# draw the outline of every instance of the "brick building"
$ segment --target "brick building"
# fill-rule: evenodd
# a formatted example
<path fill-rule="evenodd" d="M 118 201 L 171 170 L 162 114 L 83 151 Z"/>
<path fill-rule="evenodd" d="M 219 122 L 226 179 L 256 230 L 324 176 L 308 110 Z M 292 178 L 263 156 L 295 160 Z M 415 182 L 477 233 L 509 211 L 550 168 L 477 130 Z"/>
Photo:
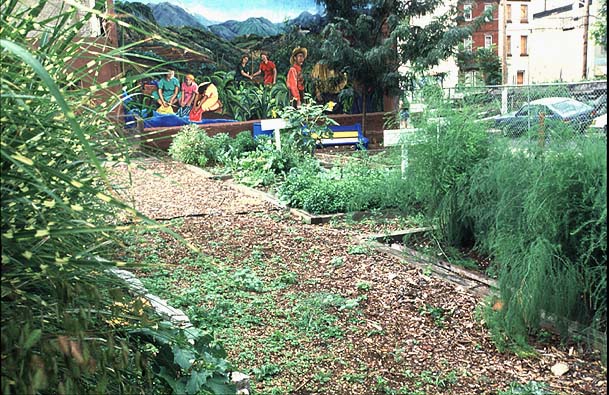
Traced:
<path fill-rule="evenodd" d="M 464 42 L 465 47 L 474 51 L 479 48 L 493 48 L 496 55 L 499 38 L 499 0 L 472 0 L 463 3 L 459 7 L 462 11 L 464 19 L 464 23 L 469 23 L 475 19 L 483 15 L 485 11 L 490 10 L 492 16 L 475 31 L 470 39 Z"/>
<path fill-rule="evenodd" d="M 457 6 L 463 18 L 459 25 L 470 24 L 479 18 L 484 18 L 484 22 L 469 37 L 464 40 L 463 45 L 465 52 L 458 56 L 461 60 L 457 62 L 459 66 L 459 81 L 466 85 L 476 85 L 484 79 L 480 67 L 477 63 L 474 57 L 478 50 L 484 48 L 492 50 L 495 55 L 499 55 L 498 46 L 500 37 L 499 32 L 499 0 L 466 0 Z"/>

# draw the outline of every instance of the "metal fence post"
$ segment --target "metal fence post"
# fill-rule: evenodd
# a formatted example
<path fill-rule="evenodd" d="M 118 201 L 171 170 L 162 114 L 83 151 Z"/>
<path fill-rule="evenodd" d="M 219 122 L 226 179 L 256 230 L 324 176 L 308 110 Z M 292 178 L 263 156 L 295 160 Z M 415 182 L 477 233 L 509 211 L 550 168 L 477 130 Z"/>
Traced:
<path fill-rule="evenodd" d="M 539 116 L 539 124 L 538 139 L 538 143 L 541 149 L 542 148 L 543 148 L 545 144 L 545 127 L 544 123 L 545 119 L 545 113 L 540 111 Z"/>

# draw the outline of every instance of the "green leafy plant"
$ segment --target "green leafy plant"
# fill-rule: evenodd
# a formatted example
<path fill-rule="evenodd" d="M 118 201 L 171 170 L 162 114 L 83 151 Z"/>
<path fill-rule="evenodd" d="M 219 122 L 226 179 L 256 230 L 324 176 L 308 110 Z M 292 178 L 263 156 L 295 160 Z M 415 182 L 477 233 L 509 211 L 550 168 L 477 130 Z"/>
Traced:
<path fill-rule="evenodd" d="M 220 394 L 235 392 L 235 387 L 227 382 L 227 376 L 231 369 L 226 360 L 226 353 L 221 346 L 215 345 L 213 337 L 209 334 L 197 328 L 178 329 L 167 323 L 161 323 L 158 328 L 154 330 L 146 328 L 139 329 L 132 331 L 133 336 L 156 346 L 152 361 L 154 374 L 166 383 L 174 393 L 185 394 L 198 394 L 204 391 Z"/>
<path fill-rule="evenodd" d="M 302 105 L 298 108 L 287 106 L 279 110 L 279 115 L 286 120 L 287 125 L 282 131 L 282 138 L 285 144 L 292 145 L 305 152 L 312 152 L 318 139 L 327 136 L 331 138 L 332 133 L 328 126 L 333 125 L 337 125 L 337 122 L 327 116 L 326 112 L 333 108 L 334 103 L 330 102 L 324 105 L 318 105 L 313 102 L 310 97 L 306 97 Z"/>
<path fill-rule="evenodd" d="M 263 288 L 263 284 L 261 280 L 248 268 L 237 270 L 233 276 L 233 277 L 238 285 L 244 289 L 250 291 L 261 292 Z"/>
<path fill-rule="evenodd" d="M 252 371 L 258 380 L 264 381 L 276 375 L 281 372 L 281 370 L 279 366 L 275 364 L 267 364 L 263 365 L 259 368 L 254 368 Z"/>
<path fill-rule="evenodd" d="M 499 317 L 491 323 L 498 325 L 497 330 L 513 338 L 526 340 L 529 334 L 538 330 L 542 312 L 556 317 L 556 323 L 566 336 L 567 320 L 574 320 L 602 331 L 606 329 L 606 212 L 606 145 L 595 140 L 571 139 L 562 142 L 558 140 L 542 151 L 536 143 L 515 152 L 510 145 L 497 144 L 488 159 L 478 165 L 473 173 L 477 181 L 470 186 L 467 202 L 463 207 L 474 221 L 479 248 L 492 253 L 500 264 L 497 269 L 504 307 L 496 313 Z"/>
<path fill-rule="evenodd" d="M 472 123 L 470 111 L 454 112 L 448 104 L 432 89 L 426 97 L 434 111 L 428 110 L 424 115 L 424 122 L 417 137 L 417 143 L 408 147 L 408 166 L 406 170 L 407 182 L 414 191 L 414 197 L 428 212 L 428 217 L 437 218 L 442 235 L 451 245 L 466 245 L 472 242 L 471 220 L 465 216 L 460 208 L 465 195 L 465 188 L 474 181 L 471 174 L 475 165 L 485 159 L 488 155 L 489 144 L 487 130 L 479 123 Z"/>
<path fill-rule="evenodd" d="M 291 206 L 301 208 L 315 214 L 324 214 L 401 206 L 404 203 L 399 200 L 405 192 L 406 185 L 402 181 L 400 172 L 395 168 L 388 168 L 383 165 L 378 165 L 372 160 L 366 157 L 353 158 L 347 164 L 327 170 L 323 170 L 317 162 L 306 162 L 289 172 L 284 182 L 278 189 L 278 197 Z"/>
<path fill-rule="evenodd" d="M 354 299 L 348 299 L 335 294 L 323 293 L 317 293 L 299 300 L 297 304 L 293 309 L 292 314 L 296 317 L 295 325 L 302 330 L 322 338 L 343 337 L 344 331 L 336 325 L 338 319 L 336 312 L 345 310 L 348 311 L 354 310 L 358 305 L 358 301 Z"/>
<path fill-rule="evenodd" d="M 301 151 L 292 149 L 293 146 L 285 146 L 280 150 L 276 150 L 273 144 L 269 139 L 258 138 L 257 150 L 243 153 L 237 160 L 232 161 L 230 165 L 235 179 L 241 183 L 250 186 L 267 186 L 277 181 L 281 181 L 290 170 L 296 167 L 303 162 L 309 160 Z"/>
<path fill-rule="evenodd" d="M 445 322 L 447 314 L 446 310 L 440 307 L 429 305 L 431 304 L 426 304 L 425 307 L 420 307 L 419 310 L 420 315 L 429 315 L 432 319 L 434 323 L 437 327 L 442 328 L 445 326 Z"/>
<path fill-rule="evenodd" d="M 207 137 L 204 131 L 194 124 L 190 124 L 182 127 L 178 133 L 173 138 L 168 151 L 172 158 L 181 162 L 188 164 L 198 165 L 204 167 L 208 161 L 204 147 L 205 138 Z"/>
<path fill-rule="evenodd" d="M 553 391 L 551 391 L 546 383 L 534 381 L 529 382 L 524 384 L 514 382 L 510 384 L 509 388 L 505 390 L 498 393 L 498 395 L 552 395 L 557 394 Z"/>

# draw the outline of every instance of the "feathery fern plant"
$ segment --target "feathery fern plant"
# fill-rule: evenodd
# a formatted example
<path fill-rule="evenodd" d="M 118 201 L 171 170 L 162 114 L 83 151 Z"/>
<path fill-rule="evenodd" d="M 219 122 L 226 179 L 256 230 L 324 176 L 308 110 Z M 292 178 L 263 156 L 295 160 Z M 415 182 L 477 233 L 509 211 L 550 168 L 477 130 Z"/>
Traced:
<path fill-rule="evenodd" d="M 556 137 L 550 146 L 541 150 L 535 142 L 515 149 L 511 144 L 495 144 L 487 159 L 480 163 L 472 173 L 476 182 L 471 183 L 462 207 L 472 219 L 479 248 L 495 256 L 504 308 L 495 314 L 501 317 L 493 320 L 507 334 L 514 338 L 526 339 L 527 334 L 537 330 L 544 313 L 555 320 L 566 334 L 568 320 L 573 320 L 606 333 L 607 313 L 606 297 L 607 231 L 607 177 L 606 142 L 600 138 L 574 139 L 570 137 L 560 142 Z"/>

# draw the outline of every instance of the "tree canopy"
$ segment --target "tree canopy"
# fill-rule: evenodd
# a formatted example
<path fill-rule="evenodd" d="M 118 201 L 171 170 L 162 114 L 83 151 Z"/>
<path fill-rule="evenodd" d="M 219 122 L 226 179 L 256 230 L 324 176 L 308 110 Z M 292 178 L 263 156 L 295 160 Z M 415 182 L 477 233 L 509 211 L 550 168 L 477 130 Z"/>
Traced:
<path fill-rule="evenodd" d="M 602 46 L 606 51 L 607 47 L 607 0 L 601 0 L 599 4 L 599 14 L 596 22 L 594 25 L 594 29 L 592 32 L 594 38 L 597 44 Z"/>
<path fill-rule="evenodd" d="M 322 61 L 333 69 L 346 71 L 361 90 L 373 87 L 380 89 L 386 94 L 393 95 L 398 94 L 401 88 L 411 86 L 414 79 L 456 52 L 456 47 L 483 22 L 485 14 L 466 25 L 456 6 L 449 6 L 447 12 L 436 12 L 445 2 L 438 0 L 375 0 L 371 1 L 353 0 L 317 0 L 317 3 L 325 6 L 330 22 L 323 32 L 323 41 L 321 47 Z M 400 75 L 397 70 L 401 64 L 408 64 L 410 71 L 405 75 Z"/>

